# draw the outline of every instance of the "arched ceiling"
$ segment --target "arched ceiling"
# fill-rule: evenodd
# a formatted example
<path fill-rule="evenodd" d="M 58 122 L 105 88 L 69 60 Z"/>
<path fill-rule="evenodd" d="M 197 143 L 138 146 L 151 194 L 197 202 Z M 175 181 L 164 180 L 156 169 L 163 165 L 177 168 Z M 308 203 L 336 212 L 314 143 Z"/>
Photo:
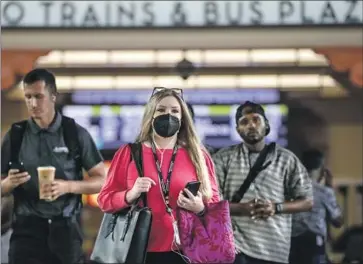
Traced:
<path fill-rule="evenodd" d="M 350 81 L 357 87 L 363 88 L 363 51 L 362 47 L 336 47 L 334 48 L 329 47 L 325 48 L 320 48 L 314 49 L 316 53 L 324 55 L 328 59 L 333 70 L 340 72 L 349 72 Z M 2 77 L 1 84 L 1 89 L 7 89 L 13 87 L 17 81 L 17 76 L 22 76 L 32 69 L 35 62 L 39 57 L 47 54 L 51 51 L 42 49 L 38 50 L 22 50 L 6 49 L 1 51 L 1 61 L 2 65 L 1 72 Z"/>
<path fill-rule="evenodd" d="M 1 52 L 1 88 L 2 90 L 11 88 L 13 86 L 18 82 L 17 77 L 22 76 L 32 69 L 35 62 L 39 57 L 47 54 L 51 50 L 24 50 L 3 49 Z"/>
<path fill-rule="evenodd" d="M 363 88 L 363 47 L 339 47 L 333 48 L 327 47 L 329 48 L 319 48 L 314 51 L 325 56 L 326 56 L 333 70 L 340 72 L 348 72 L 349 74 L 350 81 L 357 87 Z"/>

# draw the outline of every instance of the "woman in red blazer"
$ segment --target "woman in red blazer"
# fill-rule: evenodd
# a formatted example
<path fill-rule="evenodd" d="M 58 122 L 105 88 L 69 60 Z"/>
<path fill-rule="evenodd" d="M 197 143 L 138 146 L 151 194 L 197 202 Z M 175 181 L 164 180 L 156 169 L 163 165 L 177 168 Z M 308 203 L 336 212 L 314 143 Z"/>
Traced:
<path fill-rule="evenodd" d="M 142 143 L 143 164 L 145 177 L 139 178 L 134 161 L 130 161 L 130 150 L 127 145 L 120 148 L 115 155 L 110 166 L 107 179 L 98 197 L 99 206 L 105 212 L 112 213 L 129 206 L 134 201 L 144 192 L 147 192 L 148 206 L 152 209 L 153 218 L 146 260 L 147 264 L 173 263 L 171 264 L 185 263 L 177 246 L 178 234 L 174 232 L 175 216 L 175 210 L 178 206 L 202 216 L 205 208 L 205 203 L 212 202 L 218 202 L 220 199 L 212 160 L 207 152 L 202 146 L 196 132 L 186 104 L 182 97 L 182 90 L 161 88 L 155 88 L 151 97 L 146 106 L 142 122 L 141 129 L 136 141 Z M 199 193 L 195 196 L 185 188 L 186 184 L 192 181 L 201 181 Z M 182 194 L 186 190 L 187 196 Z"/>

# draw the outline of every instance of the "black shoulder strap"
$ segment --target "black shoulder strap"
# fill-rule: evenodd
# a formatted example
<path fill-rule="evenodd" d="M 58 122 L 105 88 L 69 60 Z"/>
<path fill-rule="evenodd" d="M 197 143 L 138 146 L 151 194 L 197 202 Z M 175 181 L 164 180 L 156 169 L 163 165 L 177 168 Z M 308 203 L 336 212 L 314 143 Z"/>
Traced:
<path fill-rule="evenodd" d="M 267 167 L 272 162 L 268 162 L 265 166 L 264 163 L 268 154 L 271 150 L 275 148 L 275 143 L 271 143 L 263 149 L 260 153 L 256 161 L 250 170 L 245 180 L 239 189 L 233 196 L 231 202 L 234 203 L 239 203 L 243 198 L 246 192 L 259 173 Z"/>
<path fill-rule="evenodd" d="M 67 116 L 62 116 L 62 123 L 63 135 L 65 143 L 69 151 L 70 156 L 76 161 L 76 165 L 79 172 L 80 170 L 81 172 L 82 168 L 81 149 L 78 137 L 78 132 L 75 120 L 73 118 L 65 117 Z"/>
<path fill-rule="evenodd" d="M 142 147 L 141 143 L 131 143 L 129 144 L 131 151 L 131 157 L 135 162 L 139 177 L 143 177 L 144 176 L 143 171 L 143 166 L 142 151 Z M 142 194 L 140 197 L 143 201 L 144 206 L 147 207 L 147 200 L 146 193 L 142 193 Z"/>
<path fill-rule="evenodd" d="M 81 148 L 79 140 L 77 127 L 76 123 L 74 119 L 66 116 L 62 116 L 62 120 L 61 122 L 63 133 L 64 142 L 67 147 L 68 148 L 70 157 L 75 160 L 76 164 L 76 167 L 78 180 L 83 180 L 82 165 Z M 82 207 L 82 195 L 77 195 L 78 199 L 78 206 L 79 207 L 75 206 L 74 207 L 72 215 L 74 214 L 77 209 Z"/>
<path fill-rule="evenodd" d="M 27 120 L 25 120 L 12 124 L 12 126 L 10 132 L 10 144 L 11 148 L 10 152 L 10 162 L 14 163 L 18 163 L 19 161 L 19 155 L 22 142 L 25 131 L 27 127 Z"/>

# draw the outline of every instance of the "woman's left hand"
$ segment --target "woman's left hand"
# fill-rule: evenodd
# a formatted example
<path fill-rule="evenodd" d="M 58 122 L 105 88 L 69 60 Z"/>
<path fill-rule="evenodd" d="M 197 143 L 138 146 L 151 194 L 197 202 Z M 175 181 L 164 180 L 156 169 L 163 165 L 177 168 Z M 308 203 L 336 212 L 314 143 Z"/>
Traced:
<path fill-rule="evenodd" d="M 204 203 L 203 202 L 202 195 L 199 191 L 197 195 L 198 196 L 194 196 L 188 189 L 184 189 L 188 197 L 186 197 L 183 193 L 183 191 L 180 192 L 178 197 L 177 204 L 180 207 L 189 211 L 191 211 L 195 213 L 199 213 L 203 211 L 205 207 Z"/>

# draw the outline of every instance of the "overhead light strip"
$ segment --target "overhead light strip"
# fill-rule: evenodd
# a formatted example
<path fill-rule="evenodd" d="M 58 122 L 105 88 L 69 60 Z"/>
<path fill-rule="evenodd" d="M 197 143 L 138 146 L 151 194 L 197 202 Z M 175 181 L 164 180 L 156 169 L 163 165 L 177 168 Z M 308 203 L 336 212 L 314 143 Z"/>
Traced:
<path fill-rule="evenodd" d="M 108 66 L 140 67 L 165 66 L 173 66 L 185 57 L 196 65 L 211 66 L 228 66 L 226 65 L 240 66 L 264 64 L 290 64 L 304 66 L 311 65 L 328 65 L 324 56 L 316 54 L 313 50 L 307 49 L 272 49 L 268 50 L 256 49 L 249 50 L 188 50 L 184 52 L 180 50 L 114 50 L 108 51 L 104 50 L 92 51 L 77 51 L 73 50 L 59 51 L 51 51 L 48 55 L 41 57 L 37 60 L 37 65 L 44 67 L 56 67 L 79 66 L 83 67 Z"/>
<path fill-rule="evenodd" d="M 335 81 L 329 75 L 305 74 L 299 75 L 242 75 L 236 76 L 232 75 L 208 76 L 192 76 L 186 81 L 178 76 L 57 76 L 57 86 L 59 91 L 90 89 L 100 89 L 105 90 L 110 89 L 149 89 L 156 86 L 173 87 L 177 87 L 185 89 L 191 89 L 195 88 L 200 89 L 240 88 L 271 88 L 285 90 L 294 90 L 315 89 L 319 87 L 336 87 Z"/>

